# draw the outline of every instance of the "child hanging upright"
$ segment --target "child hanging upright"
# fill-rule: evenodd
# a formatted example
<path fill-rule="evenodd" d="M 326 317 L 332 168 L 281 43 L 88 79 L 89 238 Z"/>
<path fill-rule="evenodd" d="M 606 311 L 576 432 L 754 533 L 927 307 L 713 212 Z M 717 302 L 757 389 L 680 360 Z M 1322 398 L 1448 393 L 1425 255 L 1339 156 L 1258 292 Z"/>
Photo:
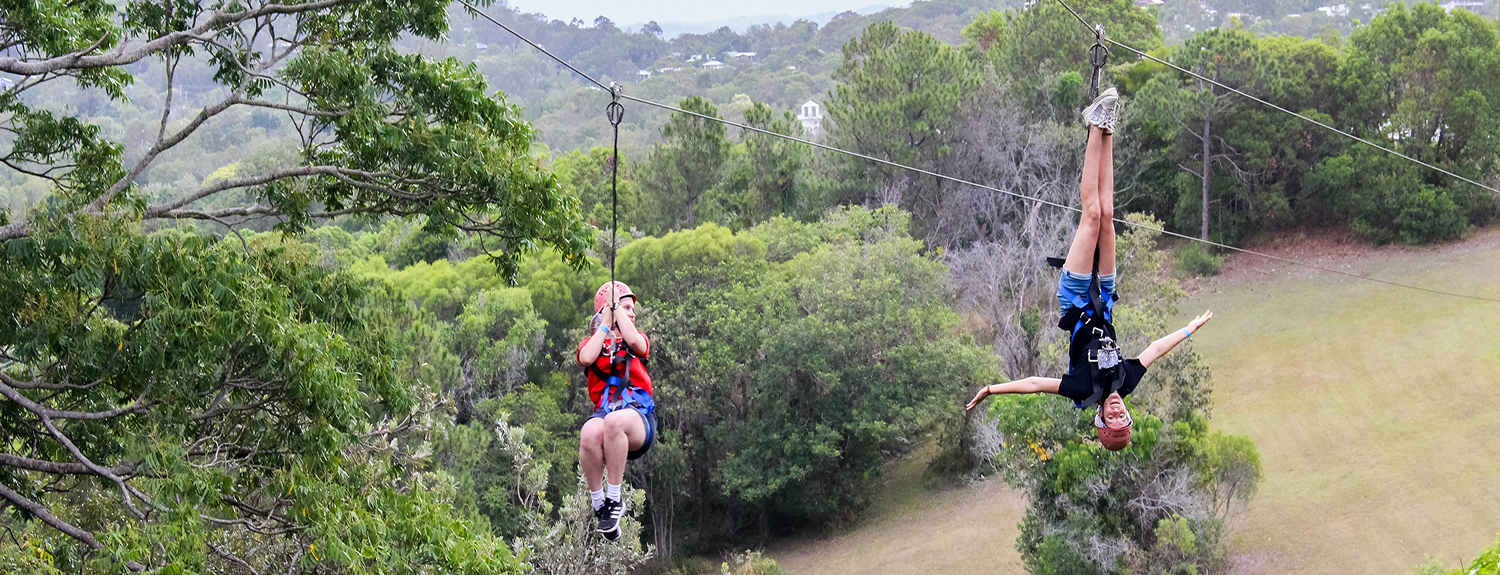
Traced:
<path fill-rule="evenodd" d="M 581 429 L 579 459 L 598 522 L 597 530 L 608 540 L 616 540 L 620 534 L 619 523 L 624 511 L 621 489 L 626 463 L 644 455 L 653 445 L 657 426 L 651 379 L 646 369 L 650 354 L 650 340 L 635 325 L 637 297 L 623 282 L 613 281 L 602 285 L 596 292 L 594 300 L 594 315 L 587 337 L 578 346 L 577 361 L 585 368 L 590 396 L 596 409 Z"/>

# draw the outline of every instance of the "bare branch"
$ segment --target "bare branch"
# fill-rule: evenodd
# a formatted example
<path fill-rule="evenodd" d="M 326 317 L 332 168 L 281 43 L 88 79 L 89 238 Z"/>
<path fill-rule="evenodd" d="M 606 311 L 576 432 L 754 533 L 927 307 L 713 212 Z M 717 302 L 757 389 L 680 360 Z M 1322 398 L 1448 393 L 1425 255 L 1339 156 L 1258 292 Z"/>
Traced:
<path fill-rule="evenodd" d="M 0 466 L 4 466 L 58 475 L 95 475 L 91 469 L 81 463 L 66 463 L 28 458 L 4 453 L 0 453 Z M 110 472 L 123 477 L 133 475 L 139 466 L 139 462 L 126 462 L 109 470 Z"/>
<path fill-rule="evenodd" d="M 253 575 L 260 575 L 258 571 L 242 559 L 223 550 L 218 547 L 211 542 L 206 542 L 209 548 L 217 555 L 240 566 Z"/>
<path fill-rule="evenodd" d="M 264 100 L 244 100 L 240 103 L 251 106 L 276 109 L 311 116 L 330 118 L 343 117 L 348 112 L 340 111 L 326 111 L 282 104 Z"/>
<path fill-rule="evenodd" d="M 182 198 L 147 208 L 144 214 L 145 219 L 164 217 L 170 218 L 187 217 L 196 217 L 192 215 L 171 215 L 175 210 L 181 214 L 200 214 L 204 212 L 187 212 L 178 210 L 199 200 L 227 190 L 262 185 L 278 180 L 290 178 L 322 175 L 333 176 L 345 182 L 358 187 L 383 191 L 397 191 L 385 186 L 360 182 L 350 179 L 350 175 L 368 178 L 378 178 L 393 177 L 393 174 L 348 169 L 335 166 L 320 166 L 288 168 L 250 177 L 223 181 L 188 194 Z M 215 211 L 213 215 L 219 217 L 252 214 L 271 214 L 279 212 L 261 210 L 257 208 L 242 208 L 250 211 L 243 213 L 235 213 L 228 210 Z M 408 199 L 423 199 L 422 197 L 405 194 Z"/>
<path fill-rule="evenodd" d="M 57 419 L 100 420 L 112 418 L 125 414 L 144 411 L 156 402 L 144 402 L 144 395 L 128 406 L 100 412 L 86 412 L 54 410 L 39 404 L 27 398 L 14 388 L 7 384 L 16 380 L 0 372 L 0 395 L 17 403 L 29 411 L 41 417 Z"/>
<path fill-rule="evenodd" d="M 205 108 L 186 126 L 165 140 L 160 139 L 152 148 L 148 150 L 131 170 L 117 181 L 103 194 L 87 206 L 90 211 L 98 212 L 121 191 L 127 187 L 162 153 L 184 140 L 210 119 L 242 101 L 241 95 L 237 93 L 214 105 Z"/>
<path fill-rule="evenodd" d="M 9 501 L 14 505 L 34 515 L 48 525 L 83 543 L 93 549 L 102 549 L 103 545 L 90 533 L 63 521 L 54 516 L 43 506 L 19 494 L 4 484 L 0 484 L 0 496 Z"/>

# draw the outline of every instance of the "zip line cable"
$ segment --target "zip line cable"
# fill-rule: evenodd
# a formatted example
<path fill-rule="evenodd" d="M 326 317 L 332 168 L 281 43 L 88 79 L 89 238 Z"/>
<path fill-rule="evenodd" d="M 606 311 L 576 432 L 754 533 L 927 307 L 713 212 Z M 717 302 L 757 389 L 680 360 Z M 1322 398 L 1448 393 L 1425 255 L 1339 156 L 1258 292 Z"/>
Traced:
<path fill-rule="evenodd" d="M 1078 213 L 1083 213 L 1079 208 L 938 173 L 784 134 L 731 121 L 636 97 L 607 87 L 615 97 L 670 111 L 720 123 L 745 130 L 800 143 L 805 145 L 928 176 Z M 1228 245 L 1167 230 L 1114 218 L 1117 223 L 1227 250 L 1334 274 L 1396 287 L 1452 297 L 1496 303 L 1500 303 L 1500 299 L 1461 294 L 1384 280 Z M 534 47 L 540 47 L 507 27 L 501 26 Z M 548 53 L 552 57 L 571 69 L 577 69 Z M 597 84 L 597 81 L 580 72 L 578 73 Z"/>
<path fill-rule="evenodd" d="M 852 152 L 823 144 L 816 143 L 776 132 L 769 131 L 751 126 L 746 126 L 740 123 L 709 116 L 669 105 L 654 102 L 628 95 L 622 95 L 618 97 L 643 104 L 672 111 L 679 114 L 688 114 L 688 116 L 695 116 L 701 119 L 709 120 L 749 131 L 789 140 L 837 153 L 874 162 L 903 170 L 911 171 L 951 182 L 982 189 L 1019 198 L 1048 206 L 1056 207 L 1073 212 L 1083 213 L 1082 209 L 1064 204 L 1055 203 L 1055 201 L 1049 201 L 1023 194 L 1019 194 L 979 183 L 969 182 L 958 177 L 948 176 L 919 168 L 915 168 L 878 158 L 872 158 L 857 152 Z M 1193 242 L 1205 243 L 1216 248 L 1225 249 L 1264 258 L 1267 260 L 1278 261 L 1296 266 L 1308 267 L 1308 269 L 1320 270 L 1320 272 L 1337 273 L 1337 275 L 1346 276 L 1350 278 L 1362 279 L 1401 288 L 1406 288 L 1410 290 L 1426 291 L 1429 293 L 1440 294 L 1440 296 L 1463 297 L 1463 299 L 1479 300 L 1479 302 L 1489 302 L 1500 303 L 1500 299 L 1493 299 L 1493 297 L 1467 296 L 1467 294 L 1453 293 L 1449 291 L 1435 290 L 1418 285 L 1400 284 L 1400 282 L 1385 281 L 1385 279 L 1370 278 L 1370 276 L 1362 276 L 1357 273 L 1347 272 L 1329 267 L 1317 266 L 1317 264 L 1304 263 L 1304 261 L 1290 260 L 1279 255 L 1263 254 L 1252 249 L 1238 248 L 1209 240 L 1202 239 L 1198 237 L 1188 236 L 1171 231 L 1132 222 L 1123 220 L 1115 217 L 1115 221 L 1133 228 L 1140 228 L 1169 236 L 1176 237 Z"/>
<path fill-rule="evenodd" d="M 1161 59 L 1112 38 L 1102 37 L 1107 41 L 1147 59 L 1154 61 L 1200 80 L 1214 85 L 1278 111 L 1286 113 L 1323 128 L 1428 168 L 1500 195 L 1500 189 L 1485 184 L 1433 165 L 1322 122 L 1252 95 Z M 1057 1 L 1094 34 L 1094 28 L 1062 0 Z"/>

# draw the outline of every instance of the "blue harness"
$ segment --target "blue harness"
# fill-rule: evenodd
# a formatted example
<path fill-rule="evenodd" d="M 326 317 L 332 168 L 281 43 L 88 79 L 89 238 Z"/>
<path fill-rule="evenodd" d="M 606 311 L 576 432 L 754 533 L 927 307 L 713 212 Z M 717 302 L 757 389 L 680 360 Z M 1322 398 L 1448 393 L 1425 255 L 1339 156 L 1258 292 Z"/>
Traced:
<path fill-rule="evenodd" d="M 1069 291 L 1064 293 L 1073 307 L 1060 318 L 1058 327 L 1070 332 L 1069 374 L 1081 369 L 1088 369 L 1093 389 L 1092 394 L 1084 400 L 1074 402 L 1078 408 L 1085 408 L 1095 404 L 1104 397 L 1121 389 L 1125 382 L 1122 352 L 1116 342 L 1112 318 L 1113 305 L 1119 298 L 1114 292 L 1104 297 L 1098 271 L 1099 257 L 1097 246 L 1086 299 Z M 1064 262 L 1056 258 L 1048 258 L 1048 263 L 1060 268 Z"/>
<path fill-rule="evenodd" d="M 637 357 L 623 340 L 617 340 L 617 345 L 624 348 L 622 353 L 614 349 L 610 349 L 611 365 L 611 373 L 605 372 L 592 364 L 588 367 L 599 379 L 606 382 L 605 392 L 600 407 L 609 413 L 621 408 L 632 407 L 647 415 L 654 413 L 654 401 L 650 393 L 630 382 L 630 363 Z M 623 378 L 612 373 L 624 373 Z M 639 358 L 644 363 L 646 358 Z"/>

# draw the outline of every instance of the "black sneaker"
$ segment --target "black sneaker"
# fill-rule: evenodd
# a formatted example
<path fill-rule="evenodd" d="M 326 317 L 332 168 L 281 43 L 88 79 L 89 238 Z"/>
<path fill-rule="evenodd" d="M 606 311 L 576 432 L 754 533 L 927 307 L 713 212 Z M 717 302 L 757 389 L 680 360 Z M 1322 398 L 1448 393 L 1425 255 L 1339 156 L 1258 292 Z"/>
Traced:
<path fill-rule="evenodd" d="M 617 539 L 620 535 L 619 524 L 620 519 L 623 514 L 623 502 L 606 498 L 601 508 L 595 512 L 599 520 L 597 531 L 603 535 L 605 539 L 612 541 Z"/>

